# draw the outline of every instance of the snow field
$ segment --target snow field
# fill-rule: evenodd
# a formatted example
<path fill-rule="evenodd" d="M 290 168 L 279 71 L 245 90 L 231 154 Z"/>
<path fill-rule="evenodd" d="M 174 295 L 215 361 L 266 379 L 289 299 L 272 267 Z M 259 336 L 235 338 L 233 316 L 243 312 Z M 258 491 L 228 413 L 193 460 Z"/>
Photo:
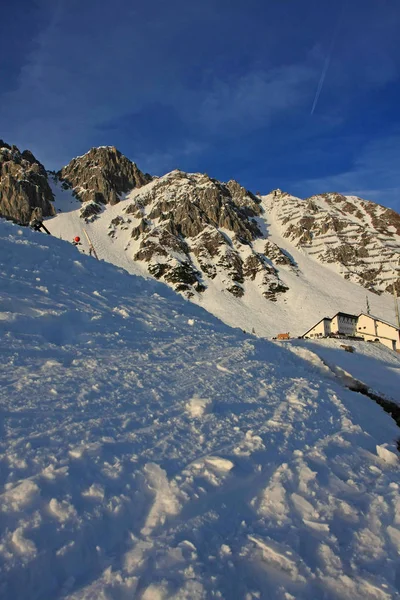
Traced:
<path fill-rule="evenodd" d="M 0 368 L 0 597 L 7 599 L 202 599 L 388 599 L 400 597 L 400 481 L 398 465 L 386 460 L 376 449 L 395 442 L 400 432 L 392 419 L 370 399 L 348 390 L 317 357 L 314 347 L 300 357 L 286 345 L 273 344 L 231 329 L 160 284 L 133 277 L 109 265 L 81 255 L 68 244 L 0 222 L 0 345 L 2 360 Z M 380 369 L 397 367 L 382 355 L 376 362 Z"/>

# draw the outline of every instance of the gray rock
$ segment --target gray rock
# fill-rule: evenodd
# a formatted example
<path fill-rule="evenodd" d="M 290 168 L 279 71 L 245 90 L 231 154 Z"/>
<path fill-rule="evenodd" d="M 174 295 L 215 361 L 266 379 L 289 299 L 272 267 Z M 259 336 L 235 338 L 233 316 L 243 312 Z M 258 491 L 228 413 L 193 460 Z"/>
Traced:
<path fill-rule="evenodd" d="M 334 264 L 338 265 L 343 277 L 379 294 L 385 291 L 392 291 L 394 282 L 396 289 L 400 292 L 399 262 L 400 248 L 400 215 L 390 209 L 356 197 L 347 197 L 335 192 L 311 197 L 303 201 L 288 195 L 271 195 L 269 200 L 278 208 L 277 215 L 284 229 L 283 235 L 321 263 Z M 397 268 L 397 278 L 394 272 Z"/>
<path fill-rule="evenodd" d="M 113 146 L 93 148 L 83 156 L 75 158 L 56 175 L 73 189 L 77 198 L 83 202 L 92 201 L 99 205 L 109 204 L 113 205 L 119 202 L 121 195 L 135 188 L 140 187 L 152 180 L 151 176 L 140 171 L 137 166 L 123 155 Z"/>
<path fill-rule="evenodd" d="M 131 237 L 141 242 L 133 260 L 146 262 L 148 270 L 153 276 L 170 284 L 176 290 L 189 296 L 204 291 L 209 283 L 219 275 L 221 283 L 226 291 L 237 297 L 244 296 L 246 280 L 254 280 L 260 272 L 257 282 L 266 298 L 276 300 L 278 294 L 287 290 L 271 260 L 254 252 L 252 248 L 253 241 L 262 235 L 255 219 L 262 213 L 261 200 L 234 181 L 224 184 L 204 174 L 187 174 L 178 170 L 172 172 L 139 191 L 132 202 L 123 208 L 124 214 L 131 215 L 139 221 L 131 230 Z M 276 246 L 273 251 L 279 263 L 291 265 L 290 259 Z M 250 249 L 251 257 L 243 262 L 242 254 L 244 246 Z M 112 227 L 120 227 L 120 222 L 113 218 Z"/>
<path fill-rule="evenodd" d="M 28 225 L 34 208 L 39 208 L 44 217 L 54 215 L 55 211 L 52 202 L 54 198 L 47 179 L 47 174 L 43 166 L 28 149 L 21 153 L 16 146 L 11 146 L 0 140 L 0 215 L 23 225 Z"/>

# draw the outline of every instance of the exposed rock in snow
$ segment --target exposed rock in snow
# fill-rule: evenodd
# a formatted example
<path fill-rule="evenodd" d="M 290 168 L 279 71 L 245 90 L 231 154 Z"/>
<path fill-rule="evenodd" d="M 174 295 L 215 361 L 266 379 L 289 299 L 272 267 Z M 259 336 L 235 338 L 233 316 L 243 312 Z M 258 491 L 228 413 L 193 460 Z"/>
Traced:
<path fill-rule="evenodd" d="M 66 184 L 72 187 L 77 198 L 83 202 L 91 202 L 91 214 L 88 205 L 84 207 L 83 217 L 91 216 L 97 204 L 97 212 L 101 209 L 102 204 L 114 204 L 119 201 L 120 195 L 151 181 L 151 176 L 140 171 L 137 166 L 123 155 L 113 146 L 93 148 L 84 155 L 74 159 L 58 173 L 58 177 Z"/>
<path fill-rule="evenodd" d="M 346 196 L 336 193 L 325 193 L 303 200 L 281 192 L 277 194 L 272 193 L 263 198 L 263 206 L 274 215 L 281 228 L 282 235 L 290 240 L 310 256 L 322 263 L 337 267 L 342 276 L 361 285 L 374 292 L 392 291 L 392 283 L 396 283 L 397 291 L 400 292 L 400 283 L 398 255 L 400 250 L 400 215 L 390 209 L 354 196 Z"/>
<path fill-rule="evenodd" d="M 55 211 L 52 203 L 53 195 L 48 183 L 47 174 L 43 166 L 28 149 L 21 153 L 16 146 L 10 146 L 0 139 L 0 215 L 22 224 L 28 224 L 34 208 L 40 208 L 44 217 L 54 215 Z"/>

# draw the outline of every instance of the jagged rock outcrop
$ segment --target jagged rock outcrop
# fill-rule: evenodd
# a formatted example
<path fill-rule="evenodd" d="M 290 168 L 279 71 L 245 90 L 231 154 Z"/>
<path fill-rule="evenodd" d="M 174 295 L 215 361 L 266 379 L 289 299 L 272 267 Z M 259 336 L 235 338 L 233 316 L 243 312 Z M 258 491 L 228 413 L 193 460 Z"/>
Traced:
<path fill-rule="evenodd" d="M 281 249 L 278 245 L 269 240 L 267 240 L 264 246 L 264 255 L 271 260 L 274 264 L 279 265 L 285 265 L 290 267 L 297 272 L 297 265 L 293 258 L 286 252 Z"/>
<path fill-rule="evenodd" d="M 260 273 L 262 277 L 259 286 L 261 288 L 262 294 L 266 299 L 273 301 L 277 301 L 277 295 L 283 293 L 287 292 L 289 288 L 280 280 L 278 271 L 263 254 L 258 253 L 254 253 L 248 256 L 243 266 L 243 276 L 254 281 L 259 273 Z"/>
<path fill-rule="evenodd" d="M 44 216 L 50 216 L 55 214 L 53 203 L 53 194 L 49 186 L 46 172 L 43 166 L 29 150 L 20 151 L 16 146 L 11 146 L 0 139 L 0 216 L 7 218 L 24 225 L 29 223 L 33 209 L 40 208 Z"/>
<path fill-rule="evenodd" d="M 83 202 L 91 202 L 93 207 L 85 207 L 81 215 L 86 218 L 95 214 L 101 210 L 101 205 L 108 204 L 114 205 L 119 202 L 121 195 L 146 184 L 153 178 L 149 175 L 142 173 L 136 165 L 112 146 L 92 148 L 92 149 L 84 155 L 73 159 L 70 163 L 59 171 L 57 175 L 64 183 L 73 188 L 75 196 Z"/>
<path fill-rule="evenodd" d="M 263 204 L 283 229 L 283 236 L 287 238 L 304 252 L 318 261 L 337 267 L 343 277 L 379 294 L 385 291 L 391 292 L 394 284 L 400 294 L 400 215 L 390 209 L 354 196 L 346 196 L 336 193 L 329 193 L 318 195 L 302 200 L 276 190 L 263 200 Z"/>
<path fill-rule="evenodd" d="M 260 199 L 234 181 L 224 184 L 203 174 L 188 174 L 177 170 L 153 182 L 134 193 L 122 209 L 123 216 L 119 216 L 110 223 L 110 235 L 115 238 L 131 219 L 133 219 L 130 245 L 135 248 L 132 259 L 147 263 L 148 270 L 153 276 L 170 284 L 178 291 L 183 292 L 188 296 L 206 290 L 211 283 L 237 297 L 242 297 L 246 290 L 246 282 L 255 281 L 266 298 L 273 300 L 288 289 L 280 279 L 278 271 L 267 257 L 262 258 L 253 248 L 253 242 L 262 236 L 257 220 L 262 214 Z M 250 273 L 248 259 L 250 255 L 257 263 L 257 271 Z M 281 263 L 287 264 L 288 258 L 277 249 Z"/>

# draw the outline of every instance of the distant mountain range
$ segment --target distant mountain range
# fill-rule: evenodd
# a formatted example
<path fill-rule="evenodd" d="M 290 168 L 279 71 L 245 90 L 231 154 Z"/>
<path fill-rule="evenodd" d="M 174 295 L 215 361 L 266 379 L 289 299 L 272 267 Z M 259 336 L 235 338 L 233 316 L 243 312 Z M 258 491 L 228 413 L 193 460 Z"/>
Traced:
<path fill-rule="evenodd" d="M 358 312 L 364 308 L 367 290 L 375 311 L 393 322 L 393 301 L 383 292 L 391 292 L 394 284 L 400 294 L 400 216 L 392 210 L 357 197 L 326 193 L 302 200 L 279 190 L 258 197 L 234 180 L 224 183 L 200 173 L 187 173 L 177 170 L 158 178 L 144 173 L 114 147 L 93 148 L 83 156 L 75 158 L 57 173 L 47 172 L 31 153 L 0 142 L 0 215 L 26 226 L 33 208 L 40 207 L 45 217 L 55 217 L 46 223 L 51 232 L 65 239 L 71 239 L 85 228 L 92 238 L 100 257 L 124 267 L 131 272 L 159 279 L 229 323 L 267 336 L 285 327 L 297 334 L 327 313 L 342 310 Z"/>

